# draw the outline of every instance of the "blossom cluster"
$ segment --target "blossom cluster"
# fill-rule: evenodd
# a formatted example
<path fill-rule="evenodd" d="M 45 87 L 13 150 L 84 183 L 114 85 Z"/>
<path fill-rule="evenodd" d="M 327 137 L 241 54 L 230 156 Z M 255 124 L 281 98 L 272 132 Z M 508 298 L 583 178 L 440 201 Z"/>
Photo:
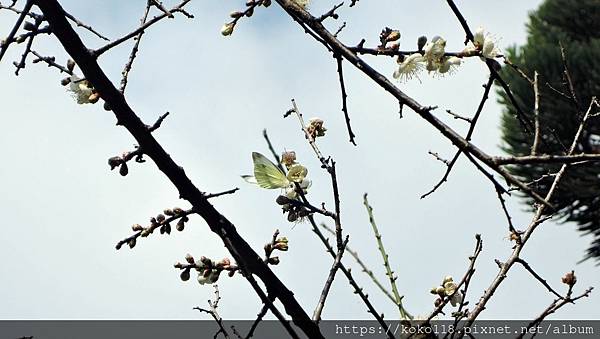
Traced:
<path fill-rule="evenodd" d="M 79 78 L 75 75 L 73 75 L 67 78 L 66 78 L 61 81 L 62 85 L 65 86 L 69 85 L 68 90 L 72 95 L 78 104 L 86 104 L 90 103 L 92 104 L 96 103 L 100 99 L 100 95 L 94 88 L 88 80 Z"/>
<path fill-rule="evenodd" d="M 407 56 L 401 55 L 398 59 L 399 67 L 393 72 L 393 77 L 403 82 L 416 78 L 418 79 L 418 74 L 424 69 L 431 73 L 442 75 L 451 74 L 463 62 L 462 57 L 478 55 L 483 59 L 498 57 L 501 53 L 497 46 L 495 38 L 488 33 L 480 26 L 474 34 L 473 41 L 468 43 L 467 47 L 461 52 L 454 55 L 447 55 L 445 50 L 446 44 L 446 40 L 439 36 L 435 36 L 432 40 L 428 42 L 426 37 L 420 37 L 418 43 L 420 50 Z"/>
<path fill-rule="evenodd" d="M 458 290 L 458 286 L 453 280 L 453 276 L 446 276 L 441 285 L 432 288 L 430 292 L 435 295 L 438 295 L 439 298 L 434 302 L 436 307 L 443 302 L 444 298 L 449 297 L 451 305 L 454 307 L 462 303 L 464 297 L 462 293 Z"/>

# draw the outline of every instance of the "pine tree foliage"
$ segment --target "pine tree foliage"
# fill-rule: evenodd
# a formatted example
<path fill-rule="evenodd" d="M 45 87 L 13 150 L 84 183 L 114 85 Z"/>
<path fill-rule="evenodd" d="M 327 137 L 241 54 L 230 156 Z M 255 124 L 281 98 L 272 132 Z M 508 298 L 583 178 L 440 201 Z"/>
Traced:
<path fill-rule="evenodd" d="M 600 0 L 546 0 L 537 11 L 531 13 L 528 25 L 528 38 L 525 46 L 508 48 L 507 57 L 532 79 L 535 71 L 539 73 L 540 108 L 539 119 L 542 134 L 537 154 L 563 154 L 570 145 L 582 118 L 593 96 L 600 96 Z M 574 222 L 582 233 L 595 235 L 584 259 L 595 258 L 600 264 L 600 163 L 570 167 L 552 202 L 560 208 L 563 221 Z M 505 94 L 500 92 L 500 101 L 505 107 L 502 120 L 503 148 L 509 154 L 517 156 L 530 154 L 534 137 L 532 131 L 526 133 L 515 117 L 517 113 Z M 533 121 L 535 95 L 531 84 L 511 68 L 505 67 L 501 72 L 509 84 L 522 110 Z M 535 187 L 541 192 L 547 192 L 553 179 L 545 175 L 556 173 L 561 165 L 534 164 L 513 166 L 510 170 L 526 182 L 536 181 Z M 590 118 L 575 152 L 600 153 L 600 117 Z M 564 71 L 565 67 L 561 53 L 561 44 L 564 48 L 567 67 L 571 76 L 577 100 L 572 99 Z"/>

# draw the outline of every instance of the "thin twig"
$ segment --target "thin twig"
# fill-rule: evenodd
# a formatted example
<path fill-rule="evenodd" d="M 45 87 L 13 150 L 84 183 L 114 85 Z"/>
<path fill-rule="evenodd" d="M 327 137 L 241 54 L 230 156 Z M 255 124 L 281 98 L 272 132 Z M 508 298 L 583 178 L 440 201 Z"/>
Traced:
<path fill-rule="evenodd" d="M 374 218 L 372 205 L 371 207 L 368 201 L 366 192 L 363 196 L 363 202 L 367 211 L 370 223 L 374 233 L 379 251 L 383 259 L 384 266 L 386 270 L 386 276 L 388 277 L 391 287 L 395 302 L 398 308 L 400 315 L 401 319 L 412 319 L 412 317 L 404 307 L 402 303 L 403 296 L 400 295 L 397 286 L 396 282 L 397 278 L 394 274 L 394 272 L 391 268 L 389 261 L 389 256 L 385 250 L 383 243 L 381 234 L 380 234 Z"/>
<path fill-rule="evenodd" d="M 163 19 L 168 17 L 168 14 L 163 13 L 149 20 L 143 25 L 142 25 L 133 31 L 120 38 L 113 41 L 91 52 L 92 55 L 97 58 L 98 57 L 107 51 L 117 46 L 126 41 L 137 36 L 141 32 Z M 168 13 L 184 12 L 183 7 L 192 0 L 183 0 L 181 3 L 171 9 Z"/>
<path fill-rule="evenodd" d="M 503 165 L 522 164 L 572 164 L 583 161 L 594 161 L 592 162 L 600 161 L 600 154 L 575 154 L 571 155 L 540 155 L 532 156 L 510 157 L 493 157 L 492 160 L 495 164 L 503 166 Z"/>
<path fill-rule="evenodd" d="M 531 155 L 534 156 L 537 154 L 538 147 L 541 135 L 540 134 L 540 121 L 539 112 L 540 94 L 538 80 L 538 73 L 536 70 L 534 73 L 534 79 L 533 83 L 534 95 L 535 98 L 534 103 L 534 137 L 533 142 L 531 148 Z"/>
<path fill-rule="evenodd" d="M 221 299 L 218 287 L 218 285 L 214 285 L 215 291 L 215 299 L 211 301 L 210 298 L 208 301 L 209 309 L 205 309 L 200 307 L 195 307 L 192 309 L 209 314 L 215 321 L 219 325 L 219 329 L 214 336 L 216 339 L 221 332 L 225 338 L 228 339 L 229 335 L 225 328 L 223 324 L 223 320 L 222 319 L 217 312 L 218 304 Z"/>
<path fill-rule="evenodd" d="M 14 43 L 14 38 L 25 18 L 27 16 L 33 5 L 33 0 L 27 0 L 25 5 L 13 27 L 9 34 L 0 44 L 0 61 L 1 61 L 11 43 Z"/>
<path fill-rule="evenodd" d="M 99 33 L 90 26 L 82 22 L 69 13 L 65 11 L 64 13 L 67 18 L 76 24 L 76 25 L 85 29 L 92 33 L 101 39 L 106 41 L 110 41 L 111 40 Z"/>
<path fill-rule="evenodd" d="M 449 110 L 446 110 L 447 113 L 454 117 L 454 119 L 459 119 L 465 121 L 469 123 L 472 123 L 473 120 L 470 118 L 459 115 L 455 113 L 448 109 Z"/>
<path fill-rule="evenodd" d="M 321 315 L 324 307 L 326 299 L 328 295 L 338 269 L 349 239 L 349 236 L 347 235 L 342 245 L 342 248 L 338 250 L 337 254 L 334 260 L 331 268 L 322 291 L 319 301 L 315 309 L 313 316 L 313 320 L 318 323 L 321 319 Z"/>
<path fill-rule="evenodd" d="M 532 269 L 530 265 L 524 260 L 520 258 L 517 258 L 516 262 L 520 264 L 537 280 L 552 293 L 560 299 L 566 299 L 557 292 L 549 285 L 545 279 L 544 279 Z"/>
<path fill-rule="evenodd" d="M 124 94 L 128 81 L 128 77 L 133 65 L 133 63 L 137 55 L 139 48 L 140 43 L 145 31 L 141 30 L 134 39 L 135 43 L 131 50 L 129 58 L 122 72 L 122 78 L 120 84 L 120 92 Z M 153 2 L 153 0 L 148 0 L 141 20 L 140 21 L 140 25 L 144 25 L 147 21 L 148 16 Z"/>
<path fill-rule="evenodd" d="M 387 297 L 395 304 L 397 303 L 392 295 L 383 285 L 376 277 L 372 270 L 370 270 L 367 266 L 362 260 L 356 251 L 352 250 L 349 246 L 346 246 L 346 252 L 350 254 L 355 260 L 357 264 L 361 267 L 362 271 L 366 274 L 381 291 Z M 326 231 L 335 236 L 335 231 L 327 226 L 326 224 L 322 223 L 319 225 L 326 230 Z"/>
<path fill-rule="evenodd" d="M 525 245 L 542 221 L 544 215 L 547 206 L 542 204 L 538 206 L 531 222 L 521 237 L 521 242 L 517 244 L 509 258 L 500 267 L 500 271 L 480 298 L 478 303 L 471 312 L 469 316 L 463 325 L 465 327 L 470 326 L 485 308 L 488 302 L 497 289 L 507 276 L 509 270 L 520 258 L 520 254 Z M 588 109 L 585 114 L 573 139 L 571 146 L 567 155 L 572 155 L 580 138 L 585 125 L 594 107 L 599 107 L 595 96 L 591 101 Z M 553 181 L 544 199 L 549 201 L 553 198 L 558 186 L 566 171 L 568 164 L 563 164 L 555 176 Z"/>
<path fill-rule="evenodd" d="M 353 131 L 350 123 L 350 119 L 347 106 L 347 96 L 344 79 L 343 74 L 343 65 L 342 67 L 343 58 L 339 56 L 336 56 L 337 66 L 337 70 L 339 77 L 339 81 L 341 90 L 342 104 L 342 110 L 344 114 L 347 129 L 349 136 L 349 141 L 355 146 L 357 145 L 354 139 L 355 135 Z"/>
<path fill-rule="evenodd" d="M 484 87 L 484 92 L 480 101 L 477 109 L 473 117 L 470 122 L 470 126 L 465 138 L 466 141 L 470 141 L 473 134 L 475 130 L 476 125 L 481 114 L 483 110 L 485 104 L 489 96 L 489 93 L 493 84 L 495 77 L 494 75 L 490 74 L 488 81 Z M 447 165 L 447 168 L 443 176 L 434 186 L 430 191 L 424 194 L 420 197 L 421 199 L 425 198 L 433 193 L 445 182 L 446 182 L 455 164 L 460 156 L 463 152 L 460 148 L 454 156 Z"/>
<path fill-rule="evenodd" d="M 554 300 L 538 317 L 527 325 L 527 329 L 535 328 L 548 316 L 569 303 L 574 304 L 576 301 L 585 297 L 589 297 L 594 287 L 589 287 L 585 292 L 578 296 L 573 298 L 559 299 Z M 520 339 L 524 337 L 524 335 L 528 333 L 528 331 L 522 331 L 516 338 Z"/>

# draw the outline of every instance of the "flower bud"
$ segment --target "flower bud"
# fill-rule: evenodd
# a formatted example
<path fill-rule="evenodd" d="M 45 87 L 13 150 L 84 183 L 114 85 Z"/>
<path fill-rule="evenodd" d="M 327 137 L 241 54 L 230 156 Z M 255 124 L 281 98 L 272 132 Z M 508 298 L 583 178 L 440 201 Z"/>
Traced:
<path fill-rule="evenodd" d="M 134 248 L 136 244 L 136 240 L 134 237 L 133 239 L 129 240 L 128 245 L 130 248 Z"/>
<path fill-rule="evenodd" d="M 36 29 L 36 26 L 32 23 L 28 21 L 25 21 L 24 26 L 23 24 L 23 29 L 27 30 L 28 31 L 32 31 Z"/>
<path fill-rule="evenodd" d="M 108 159 L 108 163 L 111 168 L 111 170 L 120 165 L 123 161 L 121 157 L 117 156 L 116 156 Z"/>
<path fill-rule="evenodd" d="M 186 269 L 181 272 L 180 277 L 182 281 L 188 281 L 190 278 L 190 270 L 188 269 Z"/>
<path fill-rule="evenodd" d="M 179 220 L 176 225 L 176 230 L 181 232 L 182 231 L 183 231 L 185 227 L 185 223 L 182 217 L 182 219 Z"/>
<path fill-rule="evenodd" d="M 427 41 L 427 37 L 425 36 L 420 36 L 417 41 L 417 43 L 418 51 L 422 51 L 424 46 L 426 45 Z"/>
<path fill-rule="evenodd" d="M 280 261 L 279 257 L 270 257 L 268 260 L 268 264 L 274 265 L 278 265 L 280 262 Z"/>
<path fill-rule="evenodd" d="M 567 285 L 572 287 L 573 286 L 576 284 L 577 280 L 576 276 L 574 275 L 574 271 L 573 271 L 566 273 L 561 279 L 563 283 Z"/>
<path fill-rule="evenodd" d="M 162 223 L 166 219 L 165 215 L 161 214 L 159 214 L 158 216 L 157 214 L 156 220 L 160 223 Z"/>
<path fill-rule="evenodd" d="M 234 18 L 239 18 L 243 16 L 244 14 L 244 13 L 239 11 L 235 11 L 230 13 L 230 17 L 236 19 Z"/>
<path fill-rule="evenodd" d="M 184 212 L 181 208 L 177 207 L 175 207 L 174 209 L 173 207 L 173 212 L 177 215 L 182 214 Z"/>
<path fill-rule="evenodd" d="M 235 25 L 232 23 L 228 23 L 224 25 L 223 25 L 221 29 L 221 34 L 224 36 L 230 36 L 233 32 Z"/>
<path fill-rule="evenodd" d="M 399 31 L 397 30 L 393 30 L 387 35 L 386 40 L 388 42 L 396 41 L 400 39 L 401 35 Z"/>
<path fill-rule="evenodd" d="M 126 176 L 128 173 L 128 167 L 126 163 L 124 162 L 123 162 L 120 167 L 119 172 L 121 176 Z"/>
<path fill-rule="evenodd" d="M 289 248 L 287 243 L 276 243 L 274 247 L 274 249 L 276 249 L 282 251 L 288 251 Z"/>
<path fill-rule="evenodd" d="M 194 259 L 192 255 L 188 253 L 187 255 L 186 253 L 185 260 L 190 264 L 195 264 Z"/>
<path fill-rule="evenodd" d="M 295 164 L 296 158 L 296 153 L 293 151 L 287 151 L 283 153 L 281 159 L 281 163 L 285 165 L 285 166 L 289 168 L 291 165 Z"/>
<path fill-rule="evenodd" d="M 288 197 L 281 195 L 279 195 L 276 199 L 276 203 L 279 205 L 284 205 L 289 204 L 291 199 L 288 198 Z"/>
<path fill-rule="evenodd" d="M 144 229 L 140 224 L 133 224 L 132 226 L 132 230 L 135 232 L 140 231 Z"/>
<path fill-rule="evenodd" d="M 67 69 L 72 72 L 75 66 L 76 65 L 74 60 L 70 59 L 67 62 Z"/>
<path fill-rule="evenodd" d="M 99 101 L 100 97 L 100 94 L 98 92 L 94 92 L 88 97 L 88 101 L 93 104 Z"/>
<path fill-rule="evenodd" d="M 65 86 L 71 83 L 71 79 L 72 78 L 68 77 L 61 80 L 61 85 L 64 86 Z"/>

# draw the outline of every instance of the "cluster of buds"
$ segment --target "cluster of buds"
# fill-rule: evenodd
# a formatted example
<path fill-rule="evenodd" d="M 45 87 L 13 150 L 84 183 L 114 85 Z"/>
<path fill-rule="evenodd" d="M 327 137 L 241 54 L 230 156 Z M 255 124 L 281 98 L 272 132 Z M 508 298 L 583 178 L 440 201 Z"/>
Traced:
<path fill-rule="evenodd" d="M 279 257 L 275 256 L 271 256 L 275 250 L 282 251 L 288 251 L 289 248 L 288 243 L 288 239 L 285 237 L 276 237 L 280 233 L 276 230 L 272 241 L 264 245 L 265 256 L 267 264 L 274 265 L 278 265 L 280 261 Z"/>
<path fill-rule="evenodd" d="M 75 75 L 65 78 L 60 82 L 64 86 L 69 86 L 67 90 L 71 93 L 74 99 L 76 100 L 78 104 L 94 104 L 98 102 L 100 98 L 99 92 L 95 90 L 92 84 L 88 80 L 79 78 Z M 67 66 L 69 71 L 73 71 L 74 63 L 68 63 Z"/>
<path fill-rule="evenodd" d="M 325 136 L 325 132 L 328 130 L 324 127 L 324 122 L 322 119 L 318 118 L 311 118 L 307 127 L 306 126 L 306 131 L 308 134 L 313 140 L 317 138 L 317 137 L 321 137 Z"/>
<path fill-rule="evenodd" d="M 309 215 L 309 211 L 300 205 L 299 204 L 298 190 L 302 190 L 304 194 L 308 194 L 308 189 L 311 185 L 311 181 L 307 179 L 308 169 L 296 161 L 296 153 L 293 151 L 285 151 L 281 157 L 281 163 L 285 166 L 288 171 L 287 178 L 289 185 L 285 191 L 285 195 L 281 195 L 276 198 L 276 203 L 282 206 L 283 214 L 288 213 L 288 221 L 293 222 L 303 218 Z M 322 120 L 320 126 L 322 128 Z"/>
<path fill-rule="evenodd" d="M 434 304 L 437 307 L 443 302 L 444 298 L 449 297 L 451 305 L 454 307 L 462 303 L 463 299 L 463 295 L 460 290 L 458 292 L 458 287 L 451 276 L 446 276 L 440 286 L 433 287 L 430 291 L 430 293 L 438 296 Z"/>
<path fill-rule="evenodd" d="M 174 267 L 181 270 L 180 277 L 182 281 L 188 281 L 190 278 L 192 269 L 197 270 L 197 280 L 201 285 L 214 283 L 219 279 L 220 275 L 223 271 L 227 271 L 229 276 L 232 277 L 239 268 L 237 265 L 231 263 L 230 258 L 225 258 L 219 261 L 215 261 L 203 256 L 198 260 L 196 261 L 192 255 L 188 254 L 185 257 L 186 262 L 185 264 L 178 262 L 174 264 Z"/>
<path fill-rule="evenodd" d="M 170 234 L 172 229 L 171 224 L 173 221 L 177 220 L 175 228 L 179 231 L 184 231 L 185 223 L 189 221 L 188 215 L 192 213 L 192 210 L 185 211 L 178 207 L 174 207 L 176 208 L 164 210 L 164 214 L 162 213 L 150 219 L 150 226 L 146 227 L 139 224 L 132 225 L 132 230 L 137 234 L 119 242 L 116 247 L 118 251 L 125 242 L 131 248 L 135 247 L 137 237 L 147 237 L 157 229 L 159 229 L 160 234 Z"/>
<path fill-rule="evenodd" d="M 260 6 L 269 7 L 273 1 L 269 0 L 248 0 L 246 3 L 246 9 L 243 11 L 235 11 L 231 12 L 229 16 L 233 19 L 232 21 L 227 23 L 222 26 L 221 31 L 222 36 L 229 36 L 232 34 L 237 23 L 242 17 L 252 17 L 255 8 Z"/>
<path fill-rule="evenodd" d="M 401 34 L 399 30 L 395 30 L 388 27 L 385 27 L 381 32 L 379 37 L 380 41 L 380 45 L 377 48 L 381 50 L 385 49 L 398 50 L 400 45 L 399 41 Z M 390 45 L 387 44 L 390 43 Z"/>
<path fill-rule="evenodd" d="M 7 38 L 0 40 L 0 47 L 3 47 L 8 44 L 14 42 L 20 44 L 26 41 L 28 37 L 34 36 L 34 35 L 38 34 L 39 26 L 42 22 L 42 17 L 34 14 L 36 20 L 36 24 L 29 21 L 25 21 L 23 25 L 23 29 L 27 32 L 14 37 L 10 42 Z M 42 31 L 46 32 L 50 30 L 49 25 L 41 29 Z"/>
<path fill-rule="evenodd" d="M 115 156 L 108 159 L 108 163 L 112 171 L 117 167 L 119 167 L 119 172 L 121 176 L 126 176 L 128 173 L 128 167 L 127 162 L 130 160 L 135 158 L 135 161 L 139 163 L 144 163 L 145 161 L 143 158 L 143 153 L 139 148 L 135 151 L 131 152 L 125 152 L 120 156 Z"/>

